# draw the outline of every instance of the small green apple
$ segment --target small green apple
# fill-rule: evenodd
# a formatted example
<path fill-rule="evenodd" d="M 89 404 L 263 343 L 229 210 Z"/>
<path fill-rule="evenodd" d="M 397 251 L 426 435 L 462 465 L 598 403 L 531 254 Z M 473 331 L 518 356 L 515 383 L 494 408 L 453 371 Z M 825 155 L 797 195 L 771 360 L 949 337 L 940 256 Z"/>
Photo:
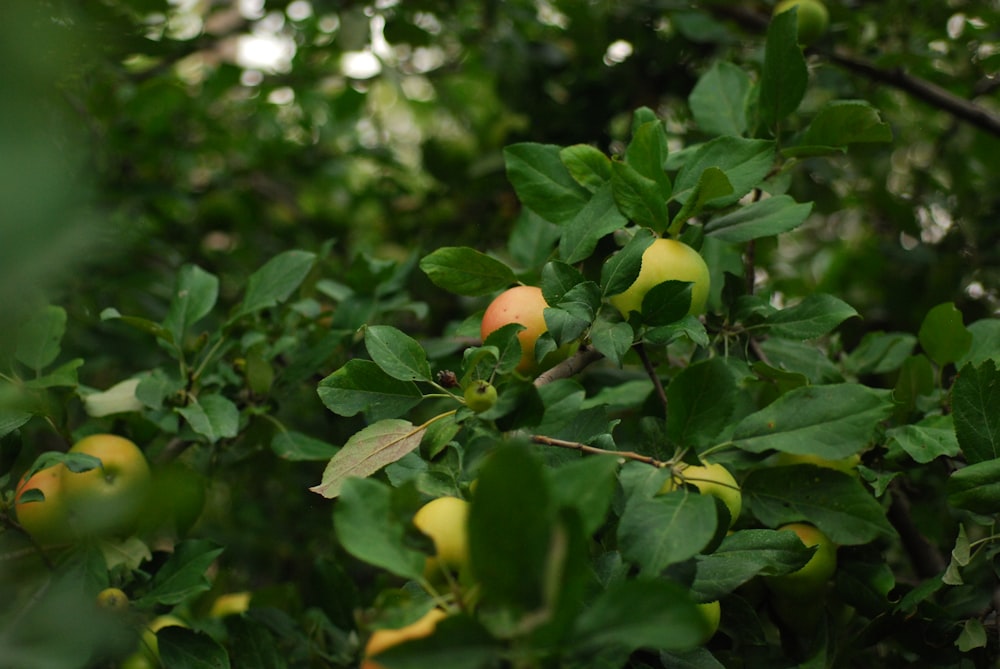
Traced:
<path fill-rule="evenodd" d="M 481 413 L 490 409 L 496 404 L 497 398 L 497 390 L 493 385 L 486 381 L 482 380 L 471 382 L 464 390 L 464 398 L 468 407 L 473 411 L 477 413 Z"/>
<path fill-rule="evenodd" d="M 778 528 L 779 531 L 793 531 L 806 547 L 816 546 L 817 549 L 806 564 L 794 572 L 765 578 L 765 583 L 771 592 L 787 598 L 810 599 L 825 591 L 828 582 L 836 570 L 837 564 L 836 545 L 819 529 L 809 523 L 790 523 Z"/>
<path fill-rule="evenodd" d="M 715 463 L 704 465 L 690 465 L 682 464 L 675 468 L 675 474 L 664 483 L 659 492 L 664 493 L 677 489 L 682 482 L 695 486 L 701 494 L 711 495 L 718 498 L 724 503 L 730 514 L 730 527 L 738 519 L 742 509 L 742 496 L 740 488 L 734 477 L 723 465 Z"/>

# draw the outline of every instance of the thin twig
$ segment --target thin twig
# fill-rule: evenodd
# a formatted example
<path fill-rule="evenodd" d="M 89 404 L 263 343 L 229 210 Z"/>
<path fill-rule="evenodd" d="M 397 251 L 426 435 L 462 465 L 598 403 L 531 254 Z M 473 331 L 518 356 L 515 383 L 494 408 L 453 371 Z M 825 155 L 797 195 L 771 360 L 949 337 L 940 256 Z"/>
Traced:
<path fill-rule="evenodd" d="M 947 562 L 941 554 L 920 532 L 913 521 L 908 496 L 894 480 L 890 485 L 891 503 L 887 513 L 887 518 L 898 533 L 918 577 L 922 579 L 931 578 L 943 572 L 947 566 Z"/>
<path fill-rule="evenodd" d="M 655 367 L 649 357 L 642 343 L 636 343 L 634 347 L 638 354 L 648 375 L 652 381 L 658 397 L 665 411 L 668 409 L 668 399 L 664 388 L 656 372 Z"/>
<path fill-rule="evenodd" d="M 576 353 L 538 376 L 533 382 L 537 388 L 559 379 L 572 377 L 594 362 L 604 357 L 597 351 L 590 347 L 581 346 Z"/>
<path fill-rule="evenodd" d="M 574 450 L 593 455 L 611 455 L 620 458 L 632 460 L 660 468 L 668 467 L 671 463 L 658 460 L 652 457 L 631 451 L 617 451 L 599 448 L 578 442 L 568 441 L 540 435 L 533 435 L 531 438 L 532 442 L 542 445 L 552 446 Z"/>

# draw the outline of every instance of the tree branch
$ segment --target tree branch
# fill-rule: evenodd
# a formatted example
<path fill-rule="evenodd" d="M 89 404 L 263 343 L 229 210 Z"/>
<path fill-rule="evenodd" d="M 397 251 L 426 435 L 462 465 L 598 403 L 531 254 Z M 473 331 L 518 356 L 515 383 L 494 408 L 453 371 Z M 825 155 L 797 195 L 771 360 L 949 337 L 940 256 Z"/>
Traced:
<path fill-rule="evenodd" d="M 899 89 L 984 131 L 1000 137 L 1000 116 L 973 102 L 960 97 L 933 83 L 910 74 L 900 69 L 885 70 L 868 61 L 851 54 L 843 48 L 826 49 L 819 46 L 807 48 L 807 52 L 823 55 L 836 65 L 872 80 Z M 759 33 L 766 31 L 770 18 L 767 14 L 722 3 L 710 9 L 717 17 L 734 21 L 746 30 Z"/>
<path fill-rule="evenodd" d="M 931 578 L 943 572 L 948 565 L 940 553 L 919 531 L 911 517 L 909 500 L 905 492 L 894 480 L 890 485 L 891 503 L 886 516 L 900 536 L 903 545 L 918 577 L 922 579 Z"/>
<path fill-rule="evenodd" d="M 593 348 L 582 346 L 576 353 L 538 376 L 533 382 L 537 388 L 559 379 L 572 377 L 594 362 L 604 357 Z"/>

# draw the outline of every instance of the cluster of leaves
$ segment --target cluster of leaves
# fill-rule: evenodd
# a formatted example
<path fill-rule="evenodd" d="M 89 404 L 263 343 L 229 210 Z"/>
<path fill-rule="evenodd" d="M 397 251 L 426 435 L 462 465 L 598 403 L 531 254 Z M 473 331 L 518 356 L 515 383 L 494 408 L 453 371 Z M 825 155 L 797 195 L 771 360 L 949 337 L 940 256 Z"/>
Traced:
<path fill-rule="evenodd" d="M 995 651 L 985 632 L 996 577 L 988 570 L 998 498 L 991 482 L 996 466 L 997 321 L 984 319 L 966 327 L 952 303 L 929 311 L 918 333 L 872 332 L 851 350 L 839 349 L 832 330 L 857 313 L 836 297 L 818 293 L 783 308 L 746 288 L 743 246 L 801 224 L 810 208 L 781 193 L 782 176 L 801 157 L 834 154 L 853 141 L 887 141 L 890 133 L 870 106 L 852 101 L 830 103 L 791 142 L 773 130 L 798 107 L 808 79 L 791 23 L 779 17 L 771 25 L 761 80 L 722 64 L 699 81 L 691 98 L 692 113 L 717 138 L 669 155 L 663 124 L 647 109 L 636 112 L 631 140 L 620 157 L 610 159 L 591 147 L 520 144 L 506 150 L 508 175 L 527 211 L 510 238 L 509 258 L 547 257 L 539 273 L 459 246 L 440 249 L 423 258 L 421 268 L 437 285 L 461 295 L 486 296 L 520 279 L 538 280 L 548 305 L 538 359 L 560 346 L 582 341 L 580 353 L 534 380 L 513 374 L 521 353 L 514 325 L 449 358 L 388 325 L 365 329 L 366 357 L 352 360 L 319 384 L 326 407 L 343 416 L 365 415 L 369 422 L 331 460 L 315 492 L 339 498 L 335 513 L 336 536 L 351 555 L 417 584 L 442 600 L 422 572 L 426 554 L 408 543 L 407 520 L 421 499 L 446 495 L 471 496 L 470 549 L 476 592 L 474 605 L 459 597 L 459 613 L 430 638 L 385 655 L 386 666 L 415 666 L 433 661 L 472 667 L 506 661 L 576 666 L 583 656 L 614 666 L 730 666 L 776 666 L 807 661 L 819 666 L 917 653 L 942 665 L 988 662 Z M 809 552 L 776 528 L 793 521 L 811 522 L 840 546 L 841 564 L 830 592 L 811 605 L 826 608 L 820 625 L 798 629 L 767 607 L 747 584 L 800 567 Z M 636 279 L 641 254 L 656 234 L 679 235 L 699 245 L 713 272 L 713 310 L 703 322 L 688 315 L 690 284 L 672 281 L 651 292 L 627 322 L 605 302 Z M 700 461 L 723 462 L 738 474 L 747 511 L 730 527 L 711 499 L 682 491 L 656 495 L 676 464 Z M 952 519 L 935 530 L 943 547 L 959 536 L 950 567 L 927 570 L 919 537 L 908 499 L 936 485 L 939 508 L 950 508 Z M 501 399 L 493 409 L 474 416 L 436 376 L 432 363 L 456 369 L 460 385 L 481 377 L 495 379 Z M 723 601 L 723 632 L 706 647 L 692 650 L 699 637 L 692 601 Z M 777 453 L 835 461 L 861 455 L 858 475 L 810 464 L 783 464 Z M 361 480 L 385 468 L 386 481 Z M 838 605 L 852 612 L 846 621 L 834 613 Z M 976 584 L 963 584 L 963 574 L 977 574 Z M 779 628 L 782 646 L 766 630 Z M 622 247 L 606 254 L 609 238 Z"/>

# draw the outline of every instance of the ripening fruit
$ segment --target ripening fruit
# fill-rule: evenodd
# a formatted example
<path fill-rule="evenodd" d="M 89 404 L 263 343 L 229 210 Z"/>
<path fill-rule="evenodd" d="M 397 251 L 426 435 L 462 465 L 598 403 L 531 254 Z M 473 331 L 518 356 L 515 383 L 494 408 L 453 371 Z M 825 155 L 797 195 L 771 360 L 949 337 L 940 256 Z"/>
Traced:
<path fill-rule="evenodd" d="M 492 301 L 485 311 L 481 326 L 481 336 L 484 341 L 491 333 L 508 324 L 515 323 L 523 325 L 525 329 L 521 330 L 517 335 L 522 351 L 522 357 L 516 368 L 519 372 L 528 373 L 536 369 L 534 349 L 537 340 L 547 329 L 544 317 L 544 309 L 548 306 L 544 299 L 541 288 L 521 285 L 513 287 L 503 292 Z"/>
<path fill-rule="evenodd" d="M 704 465 L 680 465 L 677 469 L 681 481 L 695 486 L 701 494 L 711 495 L 718 498 L 724 503 L 730 514 L 730 526 L 736 522 L 742 510 L 742 496 L 740 488 L 734 477 L 723 465 L 716 463 Z M 660 489 L 660 493 L 666 493 L 678 488 L 678 477 L 674 476 L 667 480 Z"/>
<path fill-rule="evenodd" d="M 703 638 L 699 641 L 699 645 L 705 643 L 713 637 L 718 630 L 721 618 L 721 606 L 718 600 L 705 603 L 700 603 L 696 605 L 700 613 L 708 624 L 708 630 Z"/>
<path fill-rule="evenodd" d="M 464 398 L 468 407 L 473 411 L 477 413 L 481 413 L 490 409 L 496 404 L 497 398 L 497 390 L 493 385 L 483 380 L 471 382 L 464 391 Z"/>
<path fill-rule="evenodd" d="M 814 526 L 806 523 L 790 523 L 778 528 L 781 531 L 793 531 L 806 547 L 817 546 L 817 550 L 806 564 L 798 570 L 787 574 L 767 577 L 764 582 L 772 592 L 788 597 L 801 598 L 812 598 L 824 591 L 828 581 L 833 575 L 837 567 L 836 546 L 824 533 Z"/>
<path fill-rule="evenodd" d="M 74 472 L 65 467 L 61 469 L 62 492 L 70 524 L 75 533 L 84 536 L 106 536 L 122 534 L 131 530 L 142 512 L 151 479 L 151 471 L 143 453 L 132 441 L 112 434 L 95 434 L 82 439 L 70 449 L 69 453 L 85 453 L 101 459 L 101 466 L 84 472 Z"/>
<path fill-rule="evenodd" d="M 43 545 L 51 545 L 65 543 L 72 539 L 73 535 L 66 516 L 66 507 L 62 490 L 62 479 L 61 472 L 64 466 L 60 464 L 40 470 L 28 479 L 22 478 L 17 488 L 14 503 L 16 517 L 21 526 L 33 539 Z M 23 502 L 21 500 L 25 492 L 32 489 L 38 489 L 44 496 L 44 500 Z"/>
<path fill-rule="evenodd" d="M 382 665 L 372 658 L 392 647 L 405 642 L 426 637 L 433 633 L 439 621 L 448 616 L 442 609 L 434 608 L 429 611 L 414 623 L 397 629 L 380 629 L 373 632 L 366 645 L 363 659 L 360 669 L 382 669 Z"/>
<path fill-rule="evenodd" d="M 120 612 L 128 609 L 129 605 L 129 600 L 126 594 L 121 589 L 112 587 L 105 589 L 98 593 L 96 600 L 99 607 L 105 610 L 116 612 Z"/>
<path fill-rule="evenodd" d="M 654 241 L 643 253 L 639 275 L 630 287 L 623 292 L 609 298 L 609 301 L 626 319 L 631 311 L 641 312 L 643 298 L 653 287 L 670 280 L 691 282 L 691 304 L 688 314 L 699 315 L 705 311 L 710 285 L 710 273 L 707 265 L 698 252 L 688 245 L 673 239 L 661 238 Z"/>
<path fill-rule="evenodd" d="M 220 618 L 234 615 L 238 615 L 248 610 L 250 602 L 252 597 L 252 593 L 245 591 L 222 594 L 214 600 L 209 612 L 209 617 Z"/>
<path fill-rule="evenodd" d="M 432 500 L 420 508 L 413 517 L 413 523 L 421 532 L 431 538 L 434 544 L 437 560 L 443 565 L 456 569 L 463 567 L 468 561 L 468 547 L 467 524 L 469 505 L 465 500 L 449 495 Z"/>
<path fill-rule="evenodd" d="M 800 45 L 808 45 L 817 41 L 827 31 L 829 20 L 829 14 L 825 5 L 819 0 L 783 0 L 774 7 L 773 15 L 777 15 L 793 8 L 797 8 L 798 41 Z"/>

